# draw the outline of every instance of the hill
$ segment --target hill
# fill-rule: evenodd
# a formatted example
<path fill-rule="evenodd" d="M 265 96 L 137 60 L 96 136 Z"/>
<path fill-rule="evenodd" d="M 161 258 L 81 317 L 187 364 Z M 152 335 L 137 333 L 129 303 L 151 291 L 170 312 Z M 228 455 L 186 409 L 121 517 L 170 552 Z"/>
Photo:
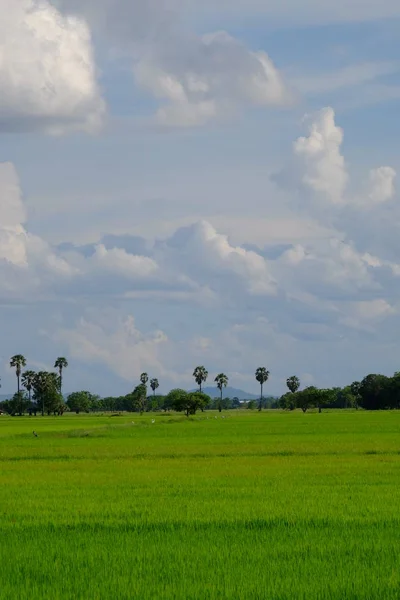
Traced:
<path fill-rule="evenodd" d="M 232 399 L 236 397 L 240 400 L 255 400 L 259 398 L 259 396 L 243 391 L 243 390 L 231 387 L 226 387 L 223 392 L 223 397 Z M 217 387 L 213 387 L 205 387 L 202 391 L 206 394 L 212 398 L 217 397 L 221 394 L 220 393 Z M 191 392 L 199 390 L 190 390 Z"/>

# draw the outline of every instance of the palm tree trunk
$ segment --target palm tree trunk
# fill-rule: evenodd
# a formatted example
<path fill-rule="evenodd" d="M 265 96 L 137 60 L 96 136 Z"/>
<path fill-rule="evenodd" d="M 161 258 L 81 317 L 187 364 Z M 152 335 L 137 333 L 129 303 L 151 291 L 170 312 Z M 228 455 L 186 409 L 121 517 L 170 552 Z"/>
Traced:
<path fill-rule="evenodd" d="M 263 385 L 261 382 L 261 392 L 260 401 L 259 410 L 261 413 L 262 407 L 263 391 Z"/>

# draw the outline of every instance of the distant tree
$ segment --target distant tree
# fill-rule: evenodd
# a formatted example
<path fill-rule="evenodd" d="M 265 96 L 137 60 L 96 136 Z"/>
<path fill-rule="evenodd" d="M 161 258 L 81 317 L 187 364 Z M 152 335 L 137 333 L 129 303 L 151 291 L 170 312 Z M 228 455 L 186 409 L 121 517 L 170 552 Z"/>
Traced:
<path fill-rule="evenodd" d="M 292 411 L 295 410 L 296 406 L 296 399 L 297 393 L 293 392 L 288 392 L 282 396 L 279 400 L 279 407 L 283 409 L 284 410 L 288 410 Z"/>
<path fill-rule="evenodd" d="M 22 368 L 26 367 L 26 360 L 24 356 L 19 354 L 14 356 L 10 359 L 10 366 L 11 368 L 15 368 L 17 380 L 17 392 L 19 395 L 20 391 L 20 379 Z"/>
<path fill-rule="evenodd" d="M 21 391 L 14 394 L 13 398 L 10 403 L 13 407 L 13 414 L 19 413 L 17 414 L 20 416 L 22 416 L 28 407 L 29 403 L 27 398 L 25 394 Z"/>
<path fill-rule="evenodd" d="M 292 376 L 287 379 L 286 384 L 288 388 L 291 393 L 295 393 L 299 390 L 300 386 L 300 381 L 298 377 L 296 376 Z"/>
<path fill-rule="evenodd" d="M 361 382 L 357 381 L 354 381 L 350 386 L 350 388 L 351 392 L 355 399 L 355 405 L 356 409 L 358 409 L 360 402 L 360 394 Z"/>
<path fill-rule="evenodd" d="M 306 388 L 302 391 L 296 393 L 296 403 L 297 407 L 301 409 L 305 414 L 308 409 L 319 405 L 320 400 L 319 395 L 319 391 L 315 386 L 311 386 Z"/>
<path fill-rule="evenodd" d="M 255 377 L 261 387 L 261 391 L 259 407 L 259 411 L 263 410 L 262 409 L 263 395 L 263 386 L 268 380 L 270 373 L 266 368 L 262 367 L 261 367 L 256 370 Z"/>
<path fill-rule="evenodd" d="M 34 385 L 35 376 L 36 376 L 35 372 L 31 370 L 26 370 L 22 375 L 22 377 L 21 381 L 23 386 L 27 390 L 28 394 L 29 402 L 31 403 L 33 385 Z"/>
<path fill-rule="evenodd" d="M 52 412 L 60 414 L 64 413 L 65 406 L 61 395 L 59 392 L 59 378 L 56 373 L 42 371 L 35 374 L 33 385 L 34 398 L 41 408 L 42 416 L 44 416 L 45 410 L 49 415 Z"/>
<path fill-rule="evenodd" d="M 232 400 L 232 408 L 235 409 L 241 408 L 242 405 L 241 404 L 240 400 L 236 397 L 235 396 Z"/>
<path fill-rule="evenodd" d="M 252 410 L 254 410 L 256 408 L 256 404 L 255 400 L 249 400 L 251 401 L 247 402 L 247 409 Z"/>
<path fill-rule="evenodd" d="M 66 403 L 70 411 L 77 413 L 84 412 L 88 413 L 92 405 L 93 397 L 91 393 L 87 391 L 82 391 L 69 394 L 68 398 Z"/>
<path fill-rule="evenodd" d="M 149 378 L 147 373 L 142 373 L 140 377 L 141 384 L 147 386 L 147 385 Z"/>
<path fill-rule="evenodd" d="M 132 398 L 133 406 L 142 414 L 146 412 L 147 404 L 147 386 L 146 384 L 148 380 L 147 374 L 142 374 L 141 379 L 143 379 L 142 383 L 135 388 L 132 394 Z M 142 377 L 145 375 L 146 377 Z M 146 383 L 143 382 L 146 381 Z"/>
<path fill-rule="evenodd" d="M 362 380 L 359 390 L 360 404 L 365 410 L 379 410 L 391 407 L 391 403 L 392 383 L 391 379 L 383 375 L 375 374 L 370 374 Z"/>
<path fill-rule="evenodd" d="M 155 396 L 155 393 L 158 388 L 159 388 L 159 384 L 158 379 L 155 378 L 150 381 L 150 386 L 153 392 L 153 396 Z"/>
<path fill-rule="evenodd" d="M 216 376 L 215 381 L 217 383 L 217 387 L 220 391 L 220 403 L 218 408 L 220 413 L 221 411 L 222 413 L 222 403 L 223 389 L 227 387 L 229 379 L 228 378 L 224 373 L 220 373 L 220 374 Z"/>
<path fill-rule="evenodd" d="M 193 376 L 196 382 L 199 387 L 199 392 L 202 392 L 202 386 L 207 380 L 208 376 L 208 372 L 204 366 L 197 366 L 193 373 Z"/>
<path fill-rule="evenodd" d="M 188 392 L 182 389 L 173 389 L 167 396 L 172 408 L 178 412 L 185 412 L 186 416 L 193 415 L 199 410 L 206 407 L 209 403 L 210 399 L 207 395 L 200 392 Z"/>
<path fill-rule="evenodd" d="M 62 385 L 63 369 L 67 368 L 68 366 L 68 362 L 65 357 L 58 357 L 56 361 L 55 362 L 54 368 L 57 368 L 59 372 L 59 389 L 61 395 L 62 393 Z"/>

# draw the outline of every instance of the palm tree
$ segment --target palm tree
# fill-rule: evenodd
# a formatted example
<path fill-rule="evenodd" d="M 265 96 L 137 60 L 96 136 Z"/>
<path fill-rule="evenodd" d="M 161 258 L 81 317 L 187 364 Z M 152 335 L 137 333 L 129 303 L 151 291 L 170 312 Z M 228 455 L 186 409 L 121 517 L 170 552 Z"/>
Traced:
<path fill-rule="evenodd" d="M 263 386 L 268 380 L 270 373 L 266 368 L 262 367 L 261 367 L 256 370 L 255 376 L 256 380 L 260 383 L 261 389 L 261 394 L 260 398 L 259 411 L 263 410 L 262 409 L 263 391 Z"/>
<path fill-rule="evenodd" d="M 63 369 L 68 367 L 68 363 L 65 357 L 59 357 L 55 362 L 54 368 L 58 368 L 59 372 L 59 387 L 60 395 L 62 392 L 62 375 Z"/>
<path fill-rule="evenodd" d="M 155 396 L 155 393 L 158 388 L 159 388 L 159 384 L 158 379 L 155 378 L 150 381 L 150 386 L 153 391 L 153 395 Z"/>
<path fill-rule="evenodd" d="M 204 366 L 197 366 L 193 373 L 193 376 L 196 382 L 199 387 L 199 391 L 201 394 L 202 390 L 202 384 L 206 382 L 208 377 L 208 372 L 205 368 Z"/>
<path fill-rule="evenodd" d="M 228 377 L 223 373 L 220 374 L 215 377 L 215 381 L 220 392 L 221 397 L 220 400 L 219 412 L 223 411 L 222 410 L 222 398 L 223 390 L 224 386 L 226 388 L 228 384 Z"/>
<path fill-rule="evenodd" d="M 147 386 L 147 385 L 149 378 L 147 373 L 142 373 L 140 377 L 140 380 L 142 384 Z"/>
<path fill-rule="evenodd" d="M 35 379 L 36 373 L 31 370 L 27 370 L 29 371 L 25 371 L 22 375 L 22 379 L 21 380 L 22 384 L 28 392 L 29 399 L 29 403 L 31 403 L 31 394 L 33 387 Z"/>
<path fill-rule="evenodd" d="M 292 376 L 287 379 L 286 384 L 291 393 L 296 393 L 300 387 L 300 381 L 298 377 L 296 376 Z"/>
<path fill-rule="evenodd" d="M 18 396 L 20 393 L 20 379 L 22 368 L 26 366 L 26 360 L 24 356 L 22 355 L 14 355 L 10 360 L 10 366 L 11 368 L 15 368 L 16 372 L 17 380 L 17 386 Z"/>

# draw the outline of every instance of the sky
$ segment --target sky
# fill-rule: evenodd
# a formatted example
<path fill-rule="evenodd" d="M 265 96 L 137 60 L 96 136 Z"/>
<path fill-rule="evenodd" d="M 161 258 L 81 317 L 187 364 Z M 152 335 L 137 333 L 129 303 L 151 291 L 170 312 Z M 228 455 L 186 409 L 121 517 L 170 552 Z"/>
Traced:
<path fill-rule="evenodd" d="M 399 54 L 400 4 L 392 0 L 159 0 L 0 0 L 0 372 L 4 394 L 15 389 L 15 375 L 8 365 L 11 355 L 23 354 L 32 370 L 52 369 L 56 357 L 65 355 L 70 363 L 63 380 L 66 391 L 84 389 L 104 396 L 126 394 L 134 388 L 143 370 L 159 380 L 162 394 L 173 387 L 192 387 L 194 366 L 206 365 L 211 383 L 217 373 L 226 372 L 230 385 L 256 393 L 255 369 L 263 365 L 271 372 L 265 393 L 282 394 L 287 376 L 298 375 L 303 385 L 342 386 L 371 373 L 391 374 L 399 369 L 400 289 L 400 215 L 397 174 L 400 170 L 400 58 Z"/>

